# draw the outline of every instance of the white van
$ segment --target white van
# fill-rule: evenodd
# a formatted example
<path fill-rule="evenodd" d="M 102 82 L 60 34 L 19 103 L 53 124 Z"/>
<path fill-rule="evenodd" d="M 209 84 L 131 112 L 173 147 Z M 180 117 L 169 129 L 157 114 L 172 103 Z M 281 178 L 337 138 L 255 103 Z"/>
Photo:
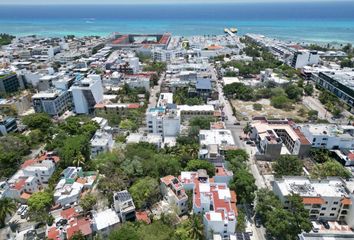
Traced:
<path fill-rule="evenodd" d="M 318 224 L 314 221 L 310 222 L 312 223 L 312 230 L 314 233 L 318 233 L 320 229 L 320 225 Z"/>

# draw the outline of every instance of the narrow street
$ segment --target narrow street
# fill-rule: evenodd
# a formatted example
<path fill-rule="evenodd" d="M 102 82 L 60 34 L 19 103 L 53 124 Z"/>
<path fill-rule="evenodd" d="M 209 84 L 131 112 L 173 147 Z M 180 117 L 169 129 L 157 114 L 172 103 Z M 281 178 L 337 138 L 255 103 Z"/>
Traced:
<path fill-rule="evenodd" d="M 235 144 L 238 148 L 246 150 L 250 157 L 248 163 L 250 172 L 254 176 L 256 185 L 258 189 L 267 188 L 263 176 L 259 173 L 254 156 L 256 152 L 256 148 L 245 144 L 240 138 L 243 134 L 243 128 L 246 126 L 247 122 L 243 121 L 239 122 L 241 125 L 234 125 L 234 123 L 238 122 L 235 116 L 233 116 L 232 108 L 228 100 L 225 99 L 221 84 L 217 83 L 217 88 L 219 93 L 219 97 L 220 105 L 224 106 L 223 111 L 227 119 L 224 120 L 226 128 L 230 130 L 234 138 Z M 265 235 L 266 237 L 266 231 L 264 227 L 256 228 L 253 217 L 250 211 L 246 211 L 247 217 L 247 229 L 252 232 L 251 239 L 258 240 L 266 240 Z"/>

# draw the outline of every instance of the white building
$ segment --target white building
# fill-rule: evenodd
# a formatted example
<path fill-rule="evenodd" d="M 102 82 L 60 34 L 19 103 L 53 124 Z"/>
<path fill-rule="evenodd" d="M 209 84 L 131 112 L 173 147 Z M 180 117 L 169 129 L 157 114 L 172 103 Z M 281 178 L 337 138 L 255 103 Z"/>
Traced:
<path fill-rule="evenodd" d="M 36 94 L 32 96 L 32 102 L 34 109 L 37 113 L 40 112 L 44 112 L 52 116 L 58 116 L 62 114 L 71 107 L 72 101 L 71 93 L 67 91 L 64 91 L 56 89 L 50 89 L 52 90 L 43 91 Z"/>
<path fill-rule="evenodd" d="M 199 135 L 200 149 L 199 153 L 199 157 L 202 159 L 216 160 L 222 158 L 222 154 L 224 150 L 231 147 L 235 147 L 235 143 L 232 134 L 230 130 L 222 129 L 212 129 L 210 130 L 200 130 Z"/>
<path fill-rule="evenodd" d="M 303 49 L 295 52 L 292 60 L 290 64 L 292 67 L 297 68 L 301 68 L 308 65 L 314 65 L 319 63 L 319 59 L 320 59 L 319 55 L 317 51 L 303 50 Z"/>
<path fill-rule="evenodd" d="M 117 212 L 122 223 L 126 221 L 131 221 L 135 220 L 136 217 L 135 212 L 135 206 L 132 198 L 130 194 L 127 190 L 125 190 L 118 192 L 114 193 L 113 199 L 114 203 L 113 203 L 115 211 Z"/>
<path fill-rule="evenodd" d="M 287 197 L 292 194 L 298 194 L 302 197 L 305 209 L 309 210 L 310 218 L 313 220 L 319 220 L 346 221 L 348 225 L 352 228 L 354 227 L 354 210 L 352 203 L 354 198 L 353 193 L 353 182 L 346 182 L 338 178 L 331 178 L 319 180 L 311 180 L 305 177 L 284 177 L 273 182 L 273 191 L 279 198 L 286 207 L 288 202 Z"/>
<path fill-rule="evenodd" d="M 170 175 L 159 179 L 161 183 L 160 186 L 161 192 L 164 198 L 170 205 L 171 206 L 177 210 L 177 214 L 182 215 L 187 213 L 188 209 L 188 197 L 182 184 L 176 177 Z"/>
<path fill-rule="evenodd" d="M 220 234 L 225 238 L 231 234 L 235 233 L 237 222 L 237 216 L 238 214 L 236 204 L 237 201 L 235 192 L 229 189 L 226 183 L 214 183 L 210 182 L 205 170 L 198 170 L 198 172 L 182 172 L 179 178 L 185 190 L 189 190 L 193 189 L 193 212 L 197 214 L 203 214 L 203 220 L 205 235 L 209 240 L 212 236 L 211 233 Z"/>
<path fill-rule="evenodd" d="M 158 134 L 159 134 L 164 137 L 173 137 L 177 136 L 180 132 L 180 117 L 179 113 L 180 112 L 175 109 L 166 109 L 161 107 L 159 108 L 152 108 L 148 109 L 146 116 L 147 127 L 149 133 Z"/>
<path fill-rule="evenodd" d="M 98 130 L 94 135 L 90 141 L 91 145 L 91 157 L 94 157 L 101 153 L 110 151 L 113 149 L 114 143 L 112 136 L 112 134 L 102 131 Z"/>
<path fill-rule="evenodd" d="M 179 58 L 183 58 L 185 54 L 185 50 L 183 49 L 168 49 L 154 48 L 152 51 L 152 57 L 154 61 L 163 62 L 170 62 L 174 60 Z"/>
<path fill-rule="evenodd" d="M 113 230 L 119 225 L 120 221 L 119 217 L 115 211 L 109 208 L 103 211 L 94 213 L 93 216 L 93 230 L 100 235 L 104 239 L 108 238 L 109 234 Z"/>
<path fill-rule="evenodd" d="M 156 107 L 167 107 L 168 104 L 173 104 L 173 93 L 160 93 L 160 94 Z"/>
<path fill-rule="evenodd" d="M 342 126 L 331 124 L 309 124 L 307 125 L 301 125 L 301 129 L 305 136 L 311 143 L 313 148 L 323 148 L 331 150 L 334 149 L 354 149 L 354 126 L 346 126 L 342 125 Z"/>
<path fill-rule="evenodd" d="M 126 141 L 127 144 L 132 143 L 137 143 L 144 142 L 156 145 L 157 148 L 162 148 L 163 146 L 164 141 L 163 140 L 161 134 L 156 134 L 150 133 L 146 134 L 136 133 L 131 133 L 127 136 Z"/>
<path fill-rule="evenodd" d="M 146 76 L 138 75 L 128 75 L 130 76 L 126 76 L 126 78 L 122 81 L 126 84 L 131 88 L 143 88 L 147 91 L 149 91 L 150 87 L 150 77 Z"/>
<path fill-rule="evenodd" d="M 103 89 L 101 79 L 99 75 L 89 75 L 88 78 L 84 79 L 79 82 L 74 83 L 74 84 L 70 89 L 73 97 L 74 109 L 77 114 L 88 114 L 93 112 L 95 105 L 103 101 Z"/>

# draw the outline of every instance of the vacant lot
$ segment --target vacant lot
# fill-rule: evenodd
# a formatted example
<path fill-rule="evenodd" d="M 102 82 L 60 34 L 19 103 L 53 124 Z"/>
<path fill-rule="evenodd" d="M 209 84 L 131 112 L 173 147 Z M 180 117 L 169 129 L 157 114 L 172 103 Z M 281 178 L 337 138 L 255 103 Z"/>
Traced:
<path fill-rule="evenodd" d="M 242 116 L 247 117 L 250 119 L 253 117 L 258 116 L 265 116 L 268 118 L 288 118 L 297 119 L 301 121 L 307 120 L 307 112 L 308 110 L 304 105 L 300 104 L 293 104 L 294 108 L 288 111 L 281 109 L 274 108 L 274 107 L 270 105 L 270 100 L 268 99 L 262 99 L 256 102 L 247 102 L 239 100 L 233 100 L 231 101 L 237 112 L 241 114 Z M 253 106 L 255 103 L 263 105 L 262 106 L 262 110 L 255 110 Z"/>

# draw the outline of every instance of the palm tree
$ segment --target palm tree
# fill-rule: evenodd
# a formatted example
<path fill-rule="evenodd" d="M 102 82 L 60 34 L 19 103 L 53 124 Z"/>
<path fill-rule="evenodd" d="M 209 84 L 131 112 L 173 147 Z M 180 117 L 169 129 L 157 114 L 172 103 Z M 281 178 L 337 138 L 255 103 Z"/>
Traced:
<path fill-rule="evenodd" d="M 201 217 L 202 216 L 193 214 L 191 217 L 189 224 L 188 234 L 190 238 L 196 240 L 200 240 L 204 239 L 203 232 L 203 225 L 201 219 Z"/>
<path fill-rule="evenodd" d="M 77 154 L 73 161 L 73 164 L 76 165 L 78 166 L 76 167 L 80 167 L 80 165 L 84 165 L 85 163 L 85 159 L 81 152 L 78 153 L 80 154 Z"/>
<path fill-rule="evenodd" d="M 8 198 L 3 198 L 1 199 L 0 200 L 0 227 L 1 227 L 5 226 L 5 221 L 7 216 L 12 214 L 16 209 L 16 205 L 14 201 L 12 199 Z"/>
<path fill-rule="evenodd" d="M 8 224 L 12 232 L 17 232 L 18 229 L 19 231 L 20 225 L 20 224 L 18 220 L 14 220 L 16 221 L 9 222 L 9 224 Z"/>

